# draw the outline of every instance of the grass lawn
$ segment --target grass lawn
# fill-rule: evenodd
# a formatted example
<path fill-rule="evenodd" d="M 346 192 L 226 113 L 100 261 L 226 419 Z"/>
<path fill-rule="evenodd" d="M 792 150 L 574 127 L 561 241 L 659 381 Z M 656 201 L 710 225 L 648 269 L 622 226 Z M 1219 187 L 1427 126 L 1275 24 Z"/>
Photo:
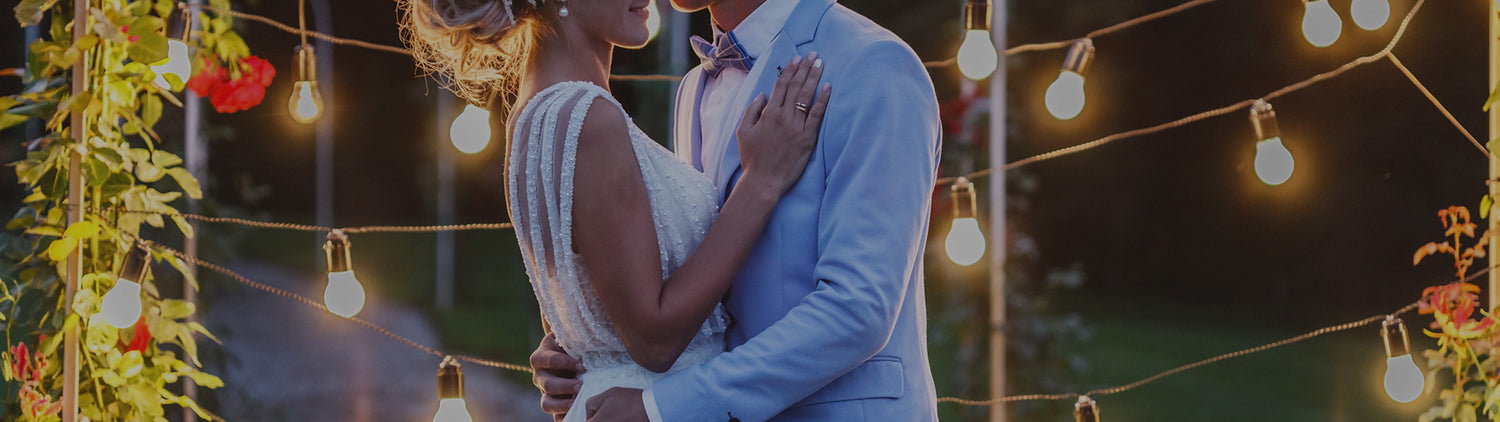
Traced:
<path fill-rule="evenodd" d="M 1399 404 L 1385 396 L 1382 381 L 1386 363 L 1377 324 L 1332 334 L 1187 371 L 1130 391 L 1097 398 L 1104 421 L 1417 421 L 1418 415 L 1439 401 L 1430 384 L 1424 396 L 1411 404 Z M 1271 326 L 1257 321 L 1253 309 L 1220 310 L 1201 306 L 1179 307 L 1134 303 L 1130 304 L 1100 304 L 1077 307 L 1094 334 L 1089 340 L 1065 346 L 1088 359 L 1091 369 L 1080 375 L 1079 384 L 1093 388 L 1129 383 L 1167 369 L 1209 357 L 1290 337 L 1330 325 L 1356 320 L 1387 310 L 1372 305 L 1367 313 L 1305 326 Z M 1421 350 L 1435 346 L 1419 331 L 1431 318 L 1407 314 L 1414 349 Z"/>

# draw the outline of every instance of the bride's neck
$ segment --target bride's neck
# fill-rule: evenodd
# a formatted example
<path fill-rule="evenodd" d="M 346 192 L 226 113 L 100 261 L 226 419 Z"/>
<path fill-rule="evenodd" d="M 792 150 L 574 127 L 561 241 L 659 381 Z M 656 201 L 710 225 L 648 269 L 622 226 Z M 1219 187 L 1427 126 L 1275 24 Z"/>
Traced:
<path fill-rule="evenodd" d="M 613 44 L 600 40 L 592 40 L 585 34 L 573 28 L 559 27 L 554 35 L 546 38 L 539 43 L 536 58 L 529 62 L 522 77 L 523 91 L 534 93 L 556 83 L 570 81 L 581 81 L 590 82 L 607 89 L 613 49 Z"/>

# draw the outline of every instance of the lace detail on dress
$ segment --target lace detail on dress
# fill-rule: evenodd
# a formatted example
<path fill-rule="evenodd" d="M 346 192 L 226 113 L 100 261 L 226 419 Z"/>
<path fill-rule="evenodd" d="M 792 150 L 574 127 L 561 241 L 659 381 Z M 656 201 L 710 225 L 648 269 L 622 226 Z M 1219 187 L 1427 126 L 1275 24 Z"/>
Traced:
<path fill-rule="evenodd" d="M 583 123 L 596 98 L 624 110 L 606 90 L 587 82 L 563 82 L 544 89 L 528 101 L 517 117 L 510 145 L 507 173 L 510 214 L 528 275 L 538 302 L 560 345 L 592 369 L 634 365 L 596 296 L 572 244 L 572 211 L 577 144 Z M 647 136 L 631 120 L 627 128 L 649 197 L 664 279 L 681 266 L 702 241 L 718 212 L 718 191 L 706 176 L 684 163 Z M 679 363 L 691 356 L 708 356 L 724 348 L 721 335 L 727 325 L 721 305 L 704 324 Z"/>

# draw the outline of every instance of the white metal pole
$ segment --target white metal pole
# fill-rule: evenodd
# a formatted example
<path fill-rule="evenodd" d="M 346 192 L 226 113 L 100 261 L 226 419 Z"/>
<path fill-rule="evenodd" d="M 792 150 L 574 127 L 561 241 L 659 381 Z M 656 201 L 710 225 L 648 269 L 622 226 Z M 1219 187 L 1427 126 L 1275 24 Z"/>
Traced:
<path fill-rule="evenodd" d="M 184 147 L 185 163 L 188 171 L 200 183 L 200 190 L 206 192 L 209 185 L 207 181 L 208 146 L 202 136 L 202 101 L 197 95 L 183 95 L 185 117 L 184 122 Z M 185 252 L 190 258 L 186 264 L 188 273 L 195 279 L 197 275 L 196 261 L 201 227 L 197 222 L 189 222 L 194 229 L 194 236 L 186 238 Z M 193 32 L 199 29 L 198 15 L 202 0 L 189 0 L 188 23 L 189 27 L 184 36 L 191 39 Z M 199 401 L 195 381 L 190 377 L 180 377 L 183 381 L 183 394 L 195 402 Z M 197 305 L 197 288 L 184 280 L 183 291 L 185 301 Z M 183 422 L 197 422 L 197 415 L 191 409 L 183 408 Z M 188 198 L 189 211 L 196 214 L 200 212 L 200 205 L 197 199 Z M 189 322 L 196 321 L 198 317 L 196 312 L 188 317 Z"/>
<path fill-rule="evenodd" d="M 454 225 L 454 216 L 455 200 L 454 196 L 455 158 L 456 151 L 450 139 L 449 129 L 455 117 L 456 99 L 444 89 L 437 92 L 437 121 L 435 133 L 437 142 L 434 143 L 436 148 L 437 202 L 437 225 Z M 436 233 L 436 270 L 435 305 L 438 310 L 447 310 L 452 308 L 454 300 L 455 235 L 450 230 Z"/>
<path fill-rule="evenodd" d="M 1006 215 L 1006 193 L 1007 177 L 1005 170 L 998 170 L 991 175 L 989 189 L 991 234 L 988 238 L 990 259 L 990 305 L 991 397 L 996 399 L 1006 396 L 1006 342 L 1004 330 L 1006 326 L 1006 292 L 1005 271 L 1008 231 Z M 995 72 L 989 77 L 991 106 L 989 158 L 991 166 L 998 168 L 1006 164 L 1006 92 L 1007 58 L 1005 54 L 1007 21 L 1007 0 L 992 0 L 991 35 L 1000 60 Z M 1005 422 L 1007 418 L 1005 402 L 997 402 L 991 408 L 991 422 Z"/>

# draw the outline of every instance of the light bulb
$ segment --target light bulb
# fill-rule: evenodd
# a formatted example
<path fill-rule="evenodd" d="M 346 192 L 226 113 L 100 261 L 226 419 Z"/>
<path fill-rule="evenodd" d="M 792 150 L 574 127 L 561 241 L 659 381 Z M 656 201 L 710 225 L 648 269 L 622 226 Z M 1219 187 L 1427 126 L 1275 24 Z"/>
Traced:
<path fill-rule="evenodd" d="M 961 266 L 967 266 L 975 264 L 984 256 L 986 249 L 986 240 L 978 224 L 976 217 L 977 212 L 976 197 L 972 183 L 966 178 L 960 177 L 952 187 L 952 195 L 955 219 L 944 244 L 947 255 L 955 263 Z"/>
<path fill-rule="evenodd" d="M 141 287 L 138 283 L 121 278 L 110 291 L 106 293 L 101 302 L 100 316 L 110 325 L 117 328 L 128 328 L 135 324 L 139 319 L 142 312 L 142 306 L 140 297 Z"/>
<path fill-rule="evenodd" d="M 472 422 L 473 420 L 466 406 L 464 398 L 449 398 L 440 400 L 438 409 L 433 419 L 433 422 Z"/>
<path fill-rule="evenodd" d="M 432 422 L 472 422 L 472 418 L 468 411 L 464 399 L 463 380 L 462 371 L 456 360 L 451 357 L 446 357 L 440 365 L 438 372 L 438 391 L 440 400 L 438 409 Z"/>
<path fill-rule="evenodd" d="M 152 71 L 156 73 L 155 84 L 163 90 L 171 90 L 173 85 L 164 77 L 169 74 L 175 75 L 178 80 L 179 84 L 185 83 L 191 71 L 191 61 L 188 55 L 188 46 L 182 41 L 175 39 L 169 39 L 167 43 L 169 49 L 167 58 L 157 63 L 152 65 Z"/>
<path fill-rule="evenodd" d="M 1425 378 L 1410 354 L 1387 358 L 1387 366 L 1384 378 L 1384 386 L 1389 398 L 1401 403 L 1409 403 L 1420 397 L 1425 387 Z"/>
<path fill-rule="evenodd" d="M 364 290 L 352 271 L 343 271 L 328 273 L 328 284 L 324 293 L 325 306 L 333 313 L 346 318 L 354 316 L 362 310 L 366 299 Z"/>
<path fill-rule="evenodd" d="M 1086 100 L 1084 85 L 1085 80 L 1083 76 L 1092 60 L 1094 49 L 1091 39 L 1085 38 L 1074 43 L 1070 49 L 1061 68 L 1059 76 L 1049 87 L 1046 93 L 1045 99 L 1048 110 L 1054 117 L 1063 120 L 1069 120 L 1079 115 L 1084 107 Z"/>
<path fill-rule="evenodd" d="M 360 283 L 355 277 L 351 264 L 350 244 L 346 235 L 340 230 L 333 230 L 327 237 L 324 248 L 327 259 L 328 271 L 328 284 L 324 293 L 325 306 L 330 312 L 345 318 L 352 317 L 362 310 L 365 303 L 365 292 Z"/>
<path fill-rule="evenodd" d="M 1294 169 L 1294 160 L 1289 150 L 1285 148 L 1280 137 L 1275 137 L 1257 142 L 1257 152 L 1255 160 L 1256 175 L 1265 183 L 1272 186 L 1278 186 L 1290 179 Z"/>
<path fill-rule="evenodd" d="M 489 142 L 491 137 L 490 121 L 490 112 L 486 109 L 469 104 L 461 114 L 455 118 L 450 127 L 450 139 L 455 148 L 466 154 L 475 154 L 483 150 Z"/>
<path fill-rule="evenodd" d="M 1327 47 L 1335 43 L 1338 39 L 1342 30 L 1342 24 L 1341 19 L 1327 0 L 1312 0 L 1305 1 L 1306 11 L 1302 23 L 1302 28 L 1305 38 L 1313 45 L 1317 47 Z"/>
<path fill-rule="evenodd" d="M 1425 387 L 1425 378 L 1421 371 L 1416 364 L 1410 353 L 1408 334 L 1403 322 L 1394 316 L 1388 316 L 1382 325 L 1382 337 L 1388 357 L 1386 371 L 1384 375 L 1384 387 L 1389 397 L 1398 402 L 1407 403 L 1414 401 L 1421 396 Z"/>
<path fill-rule="evenodd" d="M 142 305 L 140 297 L 141 289 L 139 282 L 144 279 L 148 267 L 149 251 L 144 244 L 138 242 L 128 251 L 119 271 L 119 278 L 116 283 L 102 298 L 100 311 L 98 315 L 103 318 L 106 323 L 117 328 L 128 328 L 135 324 L 140 318 L 142 311 Z"/>
<path fill-rule="evenodd" d="M 1388 20 L 1391 10 L 1388 0 L 1354 0 L 1351 6 L 1351 14 L 1354 21 L 1360 28 L 1367 30 L 1374 30 L 1383 26 Z"/>
<path fill-rule="evenodd" d="M 953 227 L 946 238 L 945 246 L 949 259 L 961 266 L 968 266 L 977 263 L 983 256 L 986 250 L 986 240 L 978 225 L 977 218 L 961 218 L 953 221 Z"/>
<path fill-rule="evenodd" d="M 958 52 L 957 58 L 960 71 L 967 77 L 974 80 L 981 80 L 989 77 L 998 67 L 998 54 L 992 40 L 990 31 L 982 29 L 972 29 L 967 31 L 965 38 Z"/>
<path fill-rule="evenodd" d="M 659 8 L 658 8 L 656 0 L 651 0 L 647 8 L 648 18 L 647 16 L 646 24 L 648 31 L 648 43 L 656 37 L 660 31 L 662 23 L 661 13 Z"/>
<path fill-rule="evenodd" d="M 1087 396 L 1080 396 L 1075 405 L 1074 413 L 1075 417 L 1075 422 L 1100 422 L 1099 408 L 1096 402 Z"/>
<path fill-rule="evenodd" d="M 1086 98 L 1084 90 L 1084 77 L 1071 71 L 1063 70 L 1058 77 L 1049 87 L 1046 94 L 1046 105 L 1050 113 L 1055 117 L 1062 120 L 1069 120 L 1080 114 L 1085 104 Z"/>
<path fill-rule="evenodd" d="M 315 81 L 297 81 L 294 86 L 293 95 L 289 98 L 288 107 L 294 119 L 300 123 L 309 124 L 317 120 L 320 115 L 323 103 Z"/>
<path fill-rule="evenodd" d="M 1280 137 L 1279 127 L 1273 107 L 1268 103 L 1262 100 L 1256 100 L 1250 108 L 1251 120 L 1258 140 L 1255 162 L 1256 175 L 1265 183 L 1272 186 L 1280 185 L 1286 182 L 1293 173 L 1294 161 L 1290 152 L 1285 147 Z"/>

